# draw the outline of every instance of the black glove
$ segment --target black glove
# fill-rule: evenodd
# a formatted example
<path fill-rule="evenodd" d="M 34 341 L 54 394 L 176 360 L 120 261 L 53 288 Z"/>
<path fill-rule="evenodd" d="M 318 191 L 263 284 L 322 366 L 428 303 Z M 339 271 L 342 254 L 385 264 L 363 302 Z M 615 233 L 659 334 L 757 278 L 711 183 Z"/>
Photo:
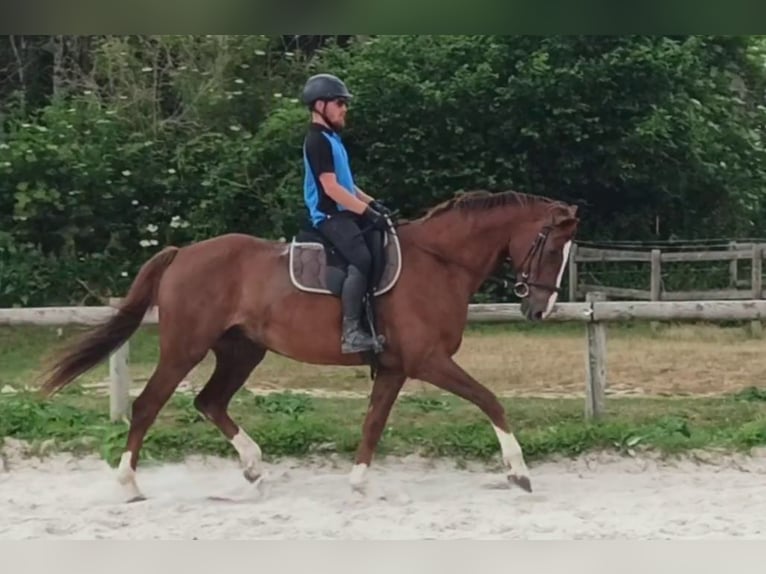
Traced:
<path fill-rule="evenodd" d="M 387 208 L 381 201 L 377 200 L 373 200 L 368 204 L 371 208 L 385 215 L 391 217 L 392 211 Z"/>
<path fill-rule="evenodd" d="M 388 221 L 384 215 L 372 207 L 369 203 L 363 214 L 367 219 L 371 221 L 373 228 L 383 231 L 387 231 L 389 229 L 389 225 Z"/>

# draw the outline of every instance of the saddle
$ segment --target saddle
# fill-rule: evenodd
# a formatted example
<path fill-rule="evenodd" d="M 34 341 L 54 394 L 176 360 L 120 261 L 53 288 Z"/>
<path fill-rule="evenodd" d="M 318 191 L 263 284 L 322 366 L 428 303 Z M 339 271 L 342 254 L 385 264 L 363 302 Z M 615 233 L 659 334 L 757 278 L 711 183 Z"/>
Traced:
<path fill-rule="evenodd" d="M 340 253 L 316 230 L 306 227 L 293 237 L 289 247 L 289 266 L 291 283 L 298 289 L 305 292 L 330 295 L 340 297 L 342 285 L 347 272 L 347 263 Z M 372 295 L 379 296 L 391 290 L 398 280 L 401 270 L 401 253 L 399 239 L 395 233 L 388 231 L 384 235 L 379 232 L 375 235 L 383 241 L 373 242 L 371 251 L 372 259 L 372 267 L 370 283 Z"/>
<path fill-rule="evenodd" d="M 299 290 L 305 292 L 340 297 L 343 283 L 347 273 L 348 262 L 320 232 L 312 228 L 303 228 L 293 237 L 289 247 L 289 273 L 292 284 Z M 375 298 L 390 291 L 399 279 L 402 265 L 400 243 L 397 234 L 389 230 L 384 234 L 378 231 L 373 234 L 376 239 L 371 242 L 372 269 L 368 283 L 368 292 L 363 301 L 366 320 L 362 325 L 377 343 L 375 353 L 382 352 L 384 338 L 377 334 L 377 328 L 373 302 Z"/>

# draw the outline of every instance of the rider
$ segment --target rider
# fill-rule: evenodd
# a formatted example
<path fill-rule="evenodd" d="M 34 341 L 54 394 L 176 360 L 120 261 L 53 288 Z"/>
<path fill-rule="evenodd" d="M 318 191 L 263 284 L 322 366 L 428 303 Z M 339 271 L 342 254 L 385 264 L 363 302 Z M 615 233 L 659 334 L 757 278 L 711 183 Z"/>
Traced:
<path fill-rule="evenodd" d="M 304 185 L 304 197 L 312 226 L 334 245 L 348 263 L 348 271 L 341 293 L 343 315 L 341 349 L 343 353 L 353 353 L 373 349 L 374 340 L 361 329 L 362 300 L 367 290 L 372 257 L 360 229 L 372 223 L 373 227 L 384 231 L 389 227 L 386 217 L 390 212 L 382 203 L 369 196 L 356 186 L 350 168 L 347 152 L 338 133 L 345 125 L 345 117 L 351 95 L 343 81 L 331 74 L 317 74 L 308 79 L 303 89 L 302 102 L 311 112 L 311 121 L 304 141 L 303 154 L 305 172 Z"/>

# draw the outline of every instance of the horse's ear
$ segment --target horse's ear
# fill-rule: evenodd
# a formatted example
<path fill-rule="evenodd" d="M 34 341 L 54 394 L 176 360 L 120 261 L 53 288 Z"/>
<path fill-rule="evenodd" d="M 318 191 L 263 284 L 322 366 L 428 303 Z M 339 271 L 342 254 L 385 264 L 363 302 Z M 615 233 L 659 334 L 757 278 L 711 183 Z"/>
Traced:
<path fill-rule="evenodd" d="M 553 226 L 559 228 L 564 228 L 571 227 L 579 223 L 579 218 L 577 217 L 578 205 L 569 205 L 564 212 L 556 214 L 553 219 Z"/>

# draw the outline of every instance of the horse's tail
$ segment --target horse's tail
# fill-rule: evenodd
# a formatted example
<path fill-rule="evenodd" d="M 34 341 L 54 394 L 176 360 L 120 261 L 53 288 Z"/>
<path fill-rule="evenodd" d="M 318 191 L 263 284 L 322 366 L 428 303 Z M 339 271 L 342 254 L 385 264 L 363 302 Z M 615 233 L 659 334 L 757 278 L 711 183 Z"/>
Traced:
<path fill-rule="evenodd" d="M 99 363 L 128 339 L 140 325 L 147 310 L 155 300 L 157 287 L 164 272 L 177 255 L 179 248 L 170 245 L 156 254 L 141 267 L 117 313 L 65 350 L 49 370 L 40 389 L 45 396 L 50 396 Z"/>

